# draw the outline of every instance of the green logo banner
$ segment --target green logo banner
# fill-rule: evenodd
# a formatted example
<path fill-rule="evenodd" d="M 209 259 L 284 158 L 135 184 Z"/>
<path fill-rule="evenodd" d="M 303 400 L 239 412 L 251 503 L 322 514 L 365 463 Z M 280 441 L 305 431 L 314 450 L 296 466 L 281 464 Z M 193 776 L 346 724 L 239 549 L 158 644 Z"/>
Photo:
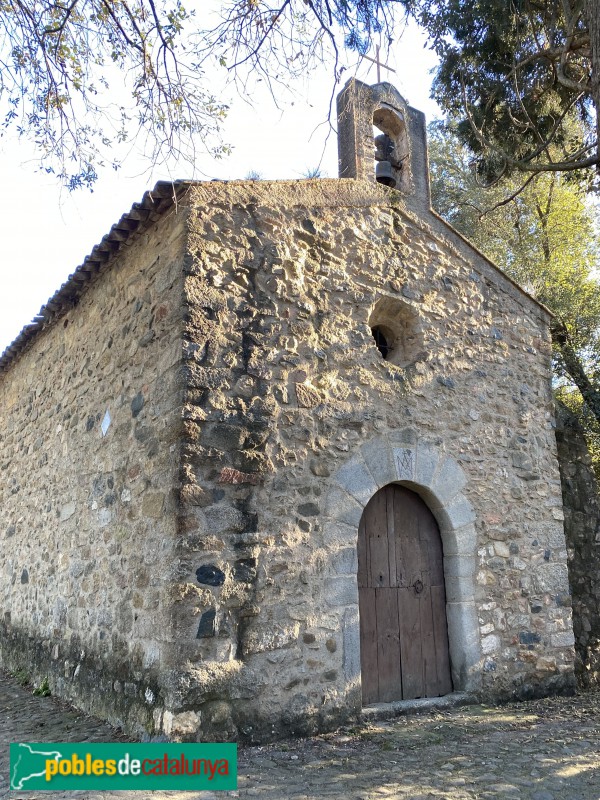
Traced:
<path fill-rule="evenodd" d="M 118 790 L 233 790 L 237 788 L 237 744 L 171 744 L 153 743 L 143 744 L 11 743 L 10 748 L 10 789 L 19 791 Z"/>

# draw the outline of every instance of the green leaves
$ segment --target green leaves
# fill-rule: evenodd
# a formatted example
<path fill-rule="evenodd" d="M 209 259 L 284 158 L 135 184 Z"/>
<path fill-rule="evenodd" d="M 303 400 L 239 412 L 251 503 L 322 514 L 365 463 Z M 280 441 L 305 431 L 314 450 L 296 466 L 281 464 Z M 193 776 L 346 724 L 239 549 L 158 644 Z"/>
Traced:
<path fill-rule="evenodd" d="M 509 275 L 554 313 L 565 340 L 554 339 L 554 366 L 557 383 L 572 392 L 574 382 L 581 389 L 583 374 L 596 387 L 600 379 L 600 288 L 597 277 L 600 261 L 596 211 L 587 194 L 585 183 L 575 181 L 576 173 L 571 173 L 570 178 L 553 173 L 525 176 L 517 174 L 490 188 L 481 185 L 472 153 L 460 141 L 454 125 L 436 123 L 430 126 L 430 155 L 433 205 L 441 214 Z"/>
<path fill-rule="evenodd" d="M 588 167 L 598 163 L 598 85 L 591 80 L 593 60 L 600 60 L 600 41 L 590 35 L 590 21 L 600 16 L 600 0 L 555 2 L 551 0 L 508 2 L 504 0 L 483 0 L 468 4 L 460 0 L 401 0 L 429 34 L 431 43 L 441 60 L 434 84 L 434 95 L 437 101 L 453 118 L 461 120 L 457 130 L 461 138 L 478 157 L 478 172 L 489 184 L 512 171 L 565 171 Z M 574 139 L 568 135 L 574 124 L 578 124 L 578 137 Z"/>

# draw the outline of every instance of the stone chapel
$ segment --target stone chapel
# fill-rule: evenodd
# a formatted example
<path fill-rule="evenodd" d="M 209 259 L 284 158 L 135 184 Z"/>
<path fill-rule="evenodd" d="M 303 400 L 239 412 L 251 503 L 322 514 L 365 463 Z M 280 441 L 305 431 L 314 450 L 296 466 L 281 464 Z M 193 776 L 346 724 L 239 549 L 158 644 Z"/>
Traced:
<path fill-rule="evenodd" d="M 459 693 L 492 701 L 574 689 L 574 639 L 551 378 L 550 314 L 431 210 L 424 118 L 388 82 L 369 86 L 352 80 L 338 97 L 340 179 L 160 183 L 123 216 L 0 358 L 1 665 L 49 682 L 53 692 L 145 739 L 260 741 L 289 733 L 308 734 L 357 718 L 363 707 Z"/>

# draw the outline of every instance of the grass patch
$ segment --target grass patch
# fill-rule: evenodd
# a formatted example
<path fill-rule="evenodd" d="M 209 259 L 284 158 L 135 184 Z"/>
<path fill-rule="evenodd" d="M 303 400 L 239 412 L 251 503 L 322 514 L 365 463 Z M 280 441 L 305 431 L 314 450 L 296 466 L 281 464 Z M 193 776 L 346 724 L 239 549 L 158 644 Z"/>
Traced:
<path fill-rule="evenodd" d="M 15 679 L 19 685 L 24 686 L 28 685 L 30 681 L 28 672 L 25 669 L 19 668 L 13 672 L 12 675 Z"/>
<path fill-rule="evenodd" d="M 42 697 L 46 697 L 51 695 L 51 690 L 49 684 L 47 676 L 41 682 L 38 686 L 34 688 L 33 693 L 36 696 Z"/>

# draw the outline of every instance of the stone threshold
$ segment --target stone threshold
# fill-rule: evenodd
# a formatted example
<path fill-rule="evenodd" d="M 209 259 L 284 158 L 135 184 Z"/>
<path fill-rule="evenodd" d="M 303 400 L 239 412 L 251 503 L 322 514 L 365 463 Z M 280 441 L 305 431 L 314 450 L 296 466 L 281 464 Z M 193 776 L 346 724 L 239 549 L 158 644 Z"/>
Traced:
<path fill-rule="evenodd" d="M 438 710 L 446 710 L 466 705 L 477 704 L 479 700 L 476 695 L 464 692 L 455 692 L 439 697 L 432 697 L 373 704 L 362 708 L 361 717 L 363 722 L 388 719 L 399 716 L 422 713 Z"/>

